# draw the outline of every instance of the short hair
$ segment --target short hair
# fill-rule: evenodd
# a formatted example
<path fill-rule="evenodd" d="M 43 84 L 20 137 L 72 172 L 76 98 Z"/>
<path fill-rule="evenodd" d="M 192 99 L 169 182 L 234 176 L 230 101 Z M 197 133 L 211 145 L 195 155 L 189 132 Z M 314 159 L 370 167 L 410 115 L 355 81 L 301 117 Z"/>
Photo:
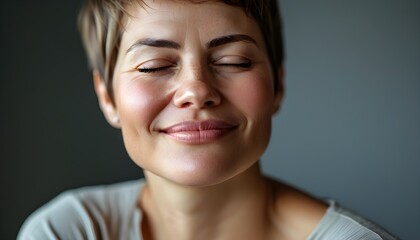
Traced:
<path fill-rule="evenodd" d="M 82 39 L 83 44 L 87 54 L 89 64 L 92 70 L 97 70 L 105 83 L 112 99 L 113 99 L 112 80 L 117 59 L 120 43 L 124 28 L 124 23 L 125 19 L 128 15 L 127 7 L 132 6 L 133 3 L 137 3 L 143 7 L 147 4 L 142 0 L 88 0 L 82 8 L 79 14 L 78 24 Z M 239 7 L 249 16 L 256 20 L 259 26 L 264 38 L 271 64 L 275 81 L 274 87 L 276 91 L 281 87 L 278 83 L 277 78 L 277 69 L 283 62 L 284 57 L 280 15 L 277 0 L 219 0 L 226 4 Z M 208 1 L 209 0 L 190 0 L 190 2 L 197 3 Z"/>

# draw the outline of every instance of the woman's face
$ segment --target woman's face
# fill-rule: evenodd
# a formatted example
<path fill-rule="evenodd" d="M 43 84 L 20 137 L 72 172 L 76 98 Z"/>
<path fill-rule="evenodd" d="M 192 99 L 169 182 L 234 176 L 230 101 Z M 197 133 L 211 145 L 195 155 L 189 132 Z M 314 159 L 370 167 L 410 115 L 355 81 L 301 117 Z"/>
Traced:
<path fill-rule="evenodd" d="M 192 186 L 212 185 L 226 180 L 246 170 L 258 160 L 266 148 L 270 137 L 272 115 L 277 109 L 282 96 L 274 93 L 272 71 L 262 35 L 257 24 L 239 8 L 214 1 L 196 4 L 179 1 L 146 1 L 148 7 L 144 9 L 136 4 L 129 10 L 132 17 L 128 19 L 122 38 L 114 74 L 113 83 L 115 107 L 109 102 L 103 102 L 105 114 L 118 114 L 126 148 L 132 160 L 146 171 L 177 183 Z"/>

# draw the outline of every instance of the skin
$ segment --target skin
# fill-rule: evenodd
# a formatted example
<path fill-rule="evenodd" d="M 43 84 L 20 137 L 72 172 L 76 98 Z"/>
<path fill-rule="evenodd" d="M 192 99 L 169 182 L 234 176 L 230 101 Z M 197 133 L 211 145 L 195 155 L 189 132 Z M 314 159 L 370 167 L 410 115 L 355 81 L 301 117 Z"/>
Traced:
<path fill-rule="evenodd" d="M 261 32 L 256 22 L 244 14 L 241 9 L 213 1 L 197 4 L 174 1 L 145 1 L 149 7 L 145 9 L 135 4 L 129 10 L 132 17 L 128 18 L 123 35 L 113 78 L 114 101 L 110 98 L 105 86 L 95 70 L 94 75 L 94 84 L 101 108 L 111 125 L 121 129 L 126 148 L 133 161 L 144 169 L 147 184 L 139 197 L 139 206 L 145 214 L 141 227 L 145 239 L 170 239 L 174 236 L 180 239 L 305 239 L 317 225 L 325 212 L 325 204 L 297 190 L 262 176 L 259 169 L 258 161 L 268 145 L 270 137 L 272 116 L 279 108 L 283 93 L 274 91 L 272 71 Z M 210 138 L 198 138 L 189 132 L 167 133 L 172 126 L 186 122 L 195 124 L 218 120 L 233 127 L 222 134 L 202 133 Z M 282 71 L 279 67 L 279 81 L 283 80 Z M 233 40 L 226 40 L 226 36 L 235 36 Z"/>

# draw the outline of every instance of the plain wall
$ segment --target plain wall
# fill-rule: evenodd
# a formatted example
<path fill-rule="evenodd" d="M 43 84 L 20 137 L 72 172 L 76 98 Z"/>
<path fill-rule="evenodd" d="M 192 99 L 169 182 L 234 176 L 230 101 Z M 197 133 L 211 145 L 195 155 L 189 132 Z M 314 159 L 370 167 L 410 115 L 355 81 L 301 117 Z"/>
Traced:
<path fill-rule="evenodd" d="M 420 21 L 420 1 L 393 1 L 389 0 L 373 1 L 281 0 L 286 48 L 286 96 L 281 112 L 275 119 L 271 144 L 262 161 L 264 170 L 270 174 L 300 187 L 319 197 L 336 199 L 339 203 L 375 221 L 403 239 L 420 239 L 418 228 L 420 224 Z"/>
<path fill-rule="evenodd" d="M 142 177 L 141 170 L 130 160 L 125 151 L 120 133 L 106 123 L 99 109 L 85 55 L 81 43 L 76 24 L 77 13 L 83 1 L 77 0 L 25 1 L 2 1 L 1 12 L 1 127 L 1 154 L 0 177 L 1 181 L 0 214 L 0 239 L 15 239 L 19 228 L 26 217 L 37 208 L 66 189 L 89 185 L 104 184 Z"/>
<path fill-rule="evenodd" d="M 420 239 L 417 228 L 420 224 L 420 99 L 420 1 L 395 1 L 386 0 L 368 1 L 306 1 L 281 0 L 286 48 L 286 96 L 281 111 L 274 119 L 272 141 L 262 161 L 264 171 L 320 197 L 336 199 L 339 203 L 375 221 L 403 239 Z M 119 132 L 108 126 L 99 110 L 87 64 L 76 27 L 76 16 L 82 1 L 25 1 L 1 1 L 1 66 L 1 99 L 0 224 L 0 239 L 14 239 L 21 224 L 30 213 L 64 190 L 86 185 L 103 184 L 142 177 L 141 172 L 131 161 L 125 152 Z"/>

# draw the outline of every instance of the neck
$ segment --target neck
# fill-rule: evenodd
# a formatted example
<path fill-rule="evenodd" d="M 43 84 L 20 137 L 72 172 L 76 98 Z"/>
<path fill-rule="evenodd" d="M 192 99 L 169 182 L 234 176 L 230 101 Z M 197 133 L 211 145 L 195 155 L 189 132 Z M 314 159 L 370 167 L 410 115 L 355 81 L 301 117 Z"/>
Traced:
<path fill-rule="evenodd" d="M 237 176 L 222 183 L 211 186 L 197 187 L 182 186 L 145 171 L 145 175 L 148 182 L 142 193 L 140 204 L 144 212 L 145 221 L 142 229 L 149 231 L 154 239 L 170 239 L 174 237 L 184 240 L 195 239 L 261 239 L 261 235 L 257 238 L 255 234 L 261 234 L 267 227 L 268 189 L 260 172 L 258 163 Z"/>

